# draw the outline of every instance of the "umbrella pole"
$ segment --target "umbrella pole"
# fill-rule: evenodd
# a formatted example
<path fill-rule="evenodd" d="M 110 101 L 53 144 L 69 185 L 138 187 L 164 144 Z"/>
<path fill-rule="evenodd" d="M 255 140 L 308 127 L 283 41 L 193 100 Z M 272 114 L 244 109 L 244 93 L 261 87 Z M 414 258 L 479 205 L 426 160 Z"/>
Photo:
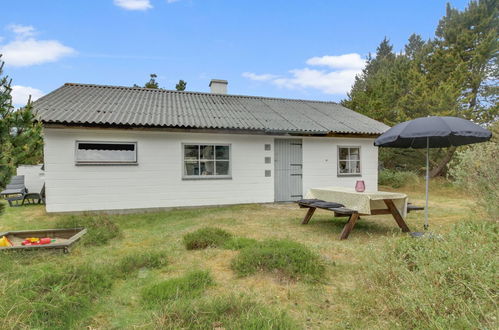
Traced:
<path fill-rule="evenodd" d="M 428 205 L 429 185 L 429 137 L 427 137 L 427 144 L 426 163 L 426 196 L 425 215 L 425 219 L 424 230 L 428 230 L 429 226 L 428 219 Z"/>

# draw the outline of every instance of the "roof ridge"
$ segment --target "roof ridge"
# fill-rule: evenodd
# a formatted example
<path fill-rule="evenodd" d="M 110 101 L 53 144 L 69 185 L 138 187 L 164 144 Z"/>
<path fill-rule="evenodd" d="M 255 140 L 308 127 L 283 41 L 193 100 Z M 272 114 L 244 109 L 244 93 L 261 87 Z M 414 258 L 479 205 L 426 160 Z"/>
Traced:
<path fill-rule="evenodd" d="M 185 94 L 203 95 L 207 95 L 229 97 L 240 97 L 256 99 L 280 100 L 291 101 L 310 102 L 341 105 L 339 103 L 332 101 L 310 100 L 303 99 L 283 98 L 276 97 L 258 96 L 247 95 L 233 94 L 218 94 L 206 92 L 192 91 L 181 91 L 165 89 L 157 88 L 159 89 L 152 88 L 138 87 L 132 86 L 110 85 L 91 84 L 81 83 L 71 83 L 67 82 L 61 87 L 66 86 L 73 86 L 94 87 L 103 88 L 122 89 L 141 90 L 153 92 L 159 92 Z"/>

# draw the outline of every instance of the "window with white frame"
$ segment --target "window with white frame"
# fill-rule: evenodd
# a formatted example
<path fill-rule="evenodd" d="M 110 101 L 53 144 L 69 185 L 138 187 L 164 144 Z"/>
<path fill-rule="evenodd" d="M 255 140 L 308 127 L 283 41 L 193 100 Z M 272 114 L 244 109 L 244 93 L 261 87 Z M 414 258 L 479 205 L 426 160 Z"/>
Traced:
<path fill-rule="evenodd" d="M 230 144 L 183 144 L 183 174 L 184 178 L 230 178 Z"/>
<path fill-rule="evenodd" d="M 340 176 L 345 175 L 343 176 L 354 175 L 361 175 L 360 146 L 338 146 L 338 175 Z"/>
<path fill-rule="evenodd" d="M 137 142 L 132 142 L 86 141 L 76 141 L 76 145 L 75 160 L 76 164 L 137 164 Z"/>

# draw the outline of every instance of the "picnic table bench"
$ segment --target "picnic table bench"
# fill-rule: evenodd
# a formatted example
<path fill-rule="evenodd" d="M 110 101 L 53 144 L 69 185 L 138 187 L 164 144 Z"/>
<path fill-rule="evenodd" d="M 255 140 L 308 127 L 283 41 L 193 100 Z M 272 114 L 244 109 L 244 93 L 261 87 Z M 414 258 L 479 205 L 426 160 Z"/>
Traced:
<path fill-rule="evenodd" d="M 295 202 L 302 208 L 309 208 L 301 224 L 307 224 L 315 213 L 316 209 L 322 209 L 334 212 L 334 216 L 337 217 L 348 216 L 349 218 L 340 235 L 340 240 L 347 239 L 355 224 L 359 217 L 360 216 L 386 214 L 391 214 L 394 218 L 396 222 L 403 232 L 410 232 L 410 230 L 406 223 L 391 199 L 385 199 L 383 200 L 387 208 L 385 209 L 379 209 L 371 210 L 370 214 L 364 214 L 352 209 L 347 208 L 342 204 L 334 202 L 329 202 L 318 199 L 303 199 Z M 424 207 L 416 206 L 409 203 L 407 206 L 407 212 L 420 210 L 424 210 Z"/>

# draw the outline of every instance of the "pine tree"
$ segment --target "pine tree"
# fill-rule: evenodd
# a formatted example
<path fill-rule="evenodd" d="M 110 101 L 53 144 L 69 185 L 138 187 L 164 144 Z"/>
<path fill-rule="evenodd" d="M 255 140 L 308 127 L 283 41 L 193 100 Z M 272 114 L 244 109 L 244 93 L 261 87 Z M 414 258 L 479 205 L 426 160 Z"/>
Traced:
<path fill-rule="evenodd" d="M 377 48 L 375 56 L 369 55 L 366 66 L 360 75 L 356 77 L 352 90 L 348 94 L 348 98 L 342 101 L 343 105 L 349 108 L 390 125 L 397 124 L 400 120 L 400 114 L 397 105 L 397 100 L 407 91 L 407 79 L 408 61 L 405 56 L 395 54 L 389 40 L 385 38 Z"/>
<path fill-rule="evenodd" d="M 41 123 L 37 122 L 30 102 L 24 107 L 16 110 L 12 105 L 11 88 L 11 80 L 6 76 L 2 76 L 4 62 L 0 62 L 0 187 L 4 186 L 15 172 L 17 166 L 21 164 L 37 164 L 41 162 L 43 158 L 43 142 L 41 134 L 42 129 Z"/>
<path fill-rule="evenodd" d="M 411 35 L 402 54 L 395 54 L 387 38 L 382 41 L 377 49 L 375 57 L 369 56 L 366 67 L 361 74 L 357 76 L 350 92 L 342 102 L 345 106 L 392 126 L 400 122 L 429 115 L 462 117 L 476 122 L 489 123 L 499 119 L 498 111 L 499 73 L 499 0 L 471 1 L 464 11 L 457 10 L 448 5 L 446 14 L 440 21 L 433 40 L 425 41 L 416 34 Z M 419 160 L 415 151 L 381 149 L 380 159 L 385 161 L 385 166 L 418 170 L 422 165 Z M 445 171 L 446 165 L 452 158 L 455 148 L 431 150 L 433 163 L 432 176 L 440 175 Z"/>
<path fill-rule="evenodd" d="M 159 84 L 156 81 L 157 75 L 153 73 L 154 74 L 150 74 L 150 80 L 143 86 L 146 88 L 158 89 L 159 88 Z"/>
<path fill-rule="evenodd" d="M 454 111 L 454 115 L 478 122 L 490 122 L 497 119 L 497 97 L 494 105 L 487 98 L 491 96 L 497 96 L 497 83 L 499 79 L 498 68 L 499 44 L 499 0 L 481 0 L 479 1 L 471 1 L 465 11 L 460 11 L 447 4 L 446 14 L 440 21 L 436 31 L 436 45 L 435 60 L 436 64 L 443 64 L 443 72 L 448 75 L 447 80 L 452 80 L 459 85 L 461 92 L 459 96 L 459 104 Z"/>
<path fill-rule="evenodd" d="M 181 80 L 179 80 L 179 81 L 176 85 L 175 87 L 177 91 L 185 91 L 187 83 L 185 81 Z"/>
<path fill-rule="evenodd" d="M 10 137 L 12 124 L 13 121 L 12 116 L 14 109 L 12 105 L 11 88 L 11 81 L 8 76 L 2 76 L 4 64 L 0 56 L 0 187 L 3 187 L 10 176 L 13 172 L 13 163 L 12 146 Z"/>
<path fill-rule="evenodd" d="M 489 123 L 498 119 L 497 84 L 499 78 L 497 65 L 499 49 L 499 0 L 482 0 L 478 1 L 471 1 L 463 12 L 453 8 L 448 3 L 446 14 L 440 21 L 436 31 L 435 50 L 430 59 L 428 66 L 431 88 L 440 93 L 442 104 L 447 109 L 442 109 L 442 114 L 465 118 L 480 123 Z M 456 149 L 455 147 L 451 147 L 431 171 L 431 175 L 435 176 L 444 172 Z"/>
<path fill-rule="evenodd" d="M 422 52 L 425 45 L 425 40 L 424 42 L 420 35 L 416 34 L 412 34 L 409 38 L 408 40 L 408 44 L 404 46 L 405 54 L 410 60 L 415 60 L 419 58 Z"/>

